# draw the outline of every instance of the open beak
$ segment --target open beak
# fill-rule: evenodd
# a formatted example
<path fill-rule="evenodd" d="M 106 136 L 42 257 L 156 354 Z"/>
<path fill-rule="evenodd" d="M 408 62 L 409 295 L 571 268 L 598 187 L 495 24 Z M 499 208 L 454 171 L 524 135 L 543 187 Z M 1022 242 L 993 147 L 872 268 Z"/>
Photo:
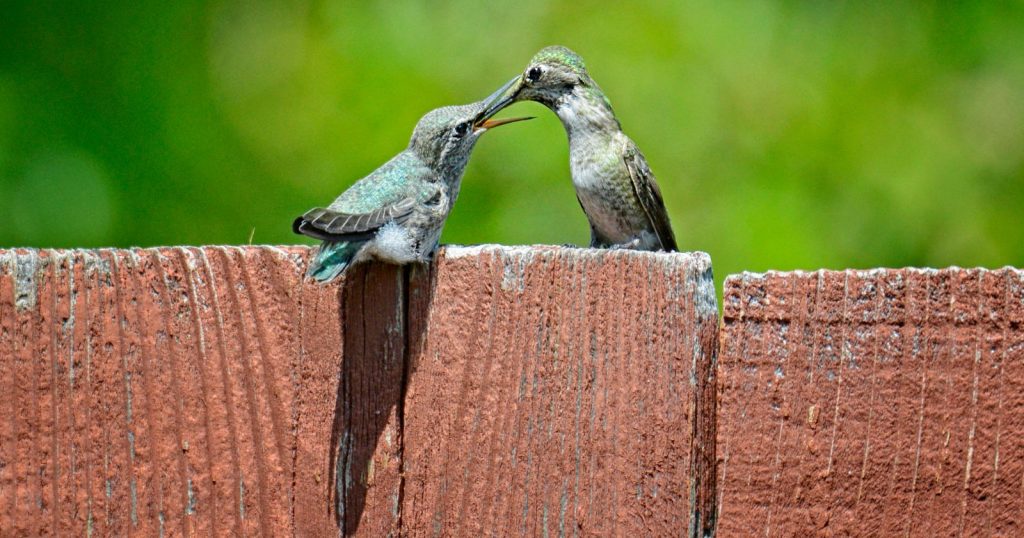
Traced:
<path fill-rule="evenodd" d="M 503 125 L 516 122 L 533 119 L 533 117 L 516 117 L 512 118 L 490 119 L 477 120 L 477 121 L 474 125 L 474 134 L 480 134 L 487 130 Z"/>
<path fill-rule="evenodd" d="M 510 80 L 484 100 L 484 109 L 477 118 L 474 124 L 474 133 L 479 134 L 489 129 L 510 123 L 531 119 L 533 117 L 520 117 L 495 120 L 490 119 L 504 108 L 513 103 L 520 90 L 522 87 L 521 76 L 516 76 Z"/>
<path fill-rule="evenodd" d="M 480 119 L 485 120 L 490 118 L 509 105 L 513 103 L 515 99 L 522 87 L 522 77 L 520 75 L 513 78 L 484 100 L 485 105 L 484 110 L 481 115 Z"/>

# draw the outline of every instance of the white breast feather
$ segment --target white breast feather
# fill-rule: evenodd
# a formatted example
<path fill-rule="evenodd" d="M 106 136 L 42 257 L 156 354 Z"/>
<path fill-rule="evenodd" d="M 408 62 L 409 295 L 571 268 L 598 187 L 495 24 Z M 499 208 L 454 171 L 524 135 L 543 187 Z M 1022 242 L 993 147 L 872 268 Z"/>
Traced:
<path fill-rule="evenodd" d="M 381 227 L 373 241 L 372 253 L 377 259 L 397 264 L 403 264 L 411 262 L 417 259 L 414 239 L 409 231 L 403 227 L 393 222 L 390 222 Z"/>

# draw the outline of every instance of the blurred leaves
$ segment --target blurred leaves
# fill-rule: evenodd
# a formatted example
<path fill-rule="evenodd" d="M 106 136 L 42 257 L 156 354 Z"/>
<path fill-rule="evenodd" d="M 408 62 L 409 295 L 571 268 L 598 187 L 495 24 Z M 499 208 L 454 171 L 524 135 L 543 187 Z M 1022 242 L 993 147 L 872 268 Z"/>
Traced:
<path fill-rule="evenodd" d="M 711 252 L 719 275 L 742 270 L 921 265 L 1024 266 L 1024 7 L 1016 3 L 889 3 L 669 2 L 629 3 L 524 0 L 499 7 L 477 2 L 231 2 L 146 2 L 82 5 L 18 1 L 8 4 L 0 28 L 0 245 L 65 246 L 244 243 L 253 227 L 257 243 L 299 242 L 288 227 L 293 216 L 332 197 L 405 146 L 416 119 L 431 108 L 481 99 L 519 70 L 539 47 L 559 42 L 579 51 L 615 106 L 626 131 L 642 146 L 662 186 L 681 246 Z M 456 243 L 586 243 L 588 230 L 569 183 L 565 136 L 556 118 L 538 105 L 520 104 L 510 112 L 538 115 L 538 120 L 487 135 L 478 146 L 443 240 Z"/>

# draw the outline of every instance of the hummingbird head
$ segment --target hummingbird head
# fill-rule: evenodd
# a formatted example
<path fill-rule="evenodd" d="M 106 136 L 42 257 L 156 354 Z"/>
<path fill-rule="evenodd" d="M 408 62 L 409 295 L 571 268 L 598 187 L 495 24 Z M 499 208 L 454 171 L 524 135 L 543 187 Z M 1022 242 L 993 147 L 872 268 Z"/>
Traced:
<path fill-rule="evenodd" d="M 484 115 L 485 108 L 483 101 L 467 105 L 442 107 L 429 112 L 420 119 L 414 130 L 409 147 L 424 162 L 444 177 L 460 176 L 468 161 L 475 143 L 484 132 L 498 126 L 532 118 L 522 117 L 496 120 Z"/>
<path fill-rule="evenodd" d="M 535 101 L 555 110 L 573 93 L 581 90 L 600 98 L 607 104 L 607 100 L 587 71 L 582 58 L 572 50 L 562 46 L 549 46 L 536 53 L 524 71 L 509 81 L 485 100 L 485 114 L 491 116 L 512 103 L 525 100 Z"/>

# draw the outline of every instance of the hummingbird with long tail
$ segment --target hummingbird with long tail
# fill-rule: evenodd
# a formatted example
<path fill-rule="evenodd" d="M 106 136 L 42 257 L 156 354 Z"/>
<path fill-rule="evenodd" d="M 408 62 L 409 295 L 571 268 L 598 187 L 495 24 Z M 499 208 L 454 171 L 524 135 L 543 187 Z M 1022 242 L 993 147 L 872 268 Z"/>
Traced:
<path fill-rule="evenodd" d="M 525 70 L 504 85 L 487 99 L 485 114 L 489 117 L 515 102 L 529 100 L 544 104 L 560 118 L 568 136 L 571 174 L 578 200 L 589 221 L 591 232 L 591 247 L 676 251 L 677 245 L 660 190 L 646 159 L 637 146 L 623 131 L 609 100 L 589 74 L 581 57 L 567 47 L 551 46 L 543 49 L 534 56 Z"/>
<path fill-rule="evenodd" d="M 476 142 L 483 133 L 498 126 L 531 118 L 490 119 L 483 102 L 435 109 L 422 117 L 416 125 L 408 147 L 367 176 L 359 180 L 326 207 L 312 208 L 293 222 L 293 232 L 323 240 L 307 271 L 307 276 L 322 282 L 331 281 L 356 262 L 371 258 L 398 265 L 429 260 L 438 244 L 444 223 L 458 195 L 462 177 Z"/>

